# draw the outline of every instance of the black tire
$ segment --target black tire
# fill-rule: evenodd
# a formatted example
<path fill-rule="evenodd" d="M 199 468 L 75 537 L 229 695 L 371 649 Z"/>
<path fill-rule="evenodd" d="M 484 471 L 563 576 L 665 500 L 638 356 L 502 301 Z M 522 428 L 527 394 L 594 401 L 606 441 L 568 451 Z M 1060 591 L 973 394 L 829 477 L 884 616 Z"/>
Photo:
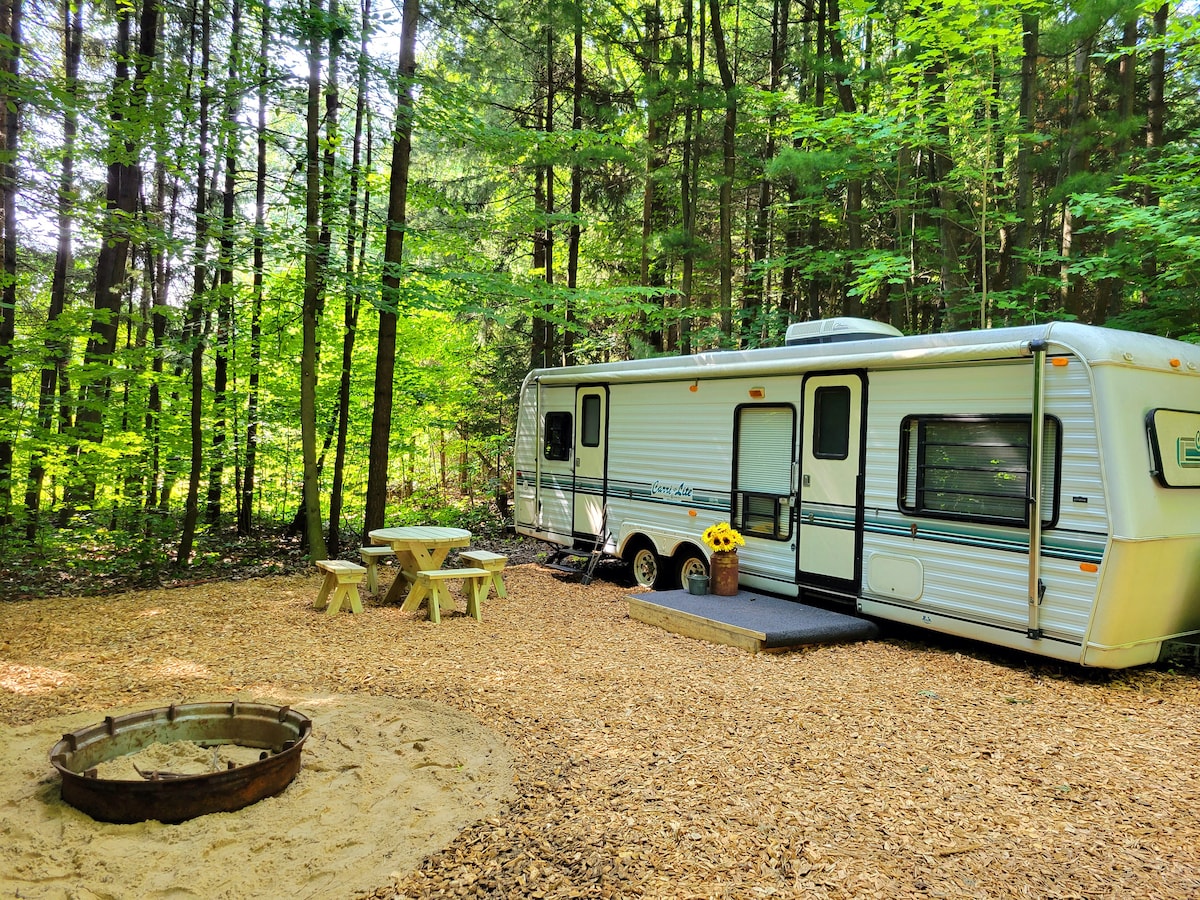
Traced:
<path fill-rule="evenodd" d="M 676 588 L 688 590 L 688 575 L 693 574 L 701 574 L 706 575 L 710 572 L 707 559 L 701 551 L 690 545 L 685 545 L 676 552 L 673 558 L 673 569 Z"/>
<path fill-rule="evenodd" d="M 631 572 L 638 587 L 649 590 L 654 588 L 663 580 L 665 567 L 663 561 L 649 544 L 643 543 L 638 546 L 630 559 Z"/>

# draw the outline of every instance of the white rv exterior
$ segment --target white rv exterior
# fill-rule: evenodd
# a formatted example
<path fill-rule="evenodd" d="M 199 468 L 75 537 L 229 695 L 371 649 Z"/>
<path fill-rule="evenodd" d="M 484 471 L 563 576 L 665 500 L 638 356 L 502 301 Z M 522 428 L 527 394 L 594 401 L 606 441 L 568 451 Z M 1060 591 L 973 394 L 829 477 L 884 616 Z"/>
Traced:
<path fill-rule="evenodd" d="M 568 548 L 589 549 L 600 539 L 606 552 L 630 561 L 640 584 L 674 588 L 708 561 L 700 536 L 706 526 L 728 519 L 747 542 L 740 552 L 740 584 L 789 596 L 817 596 L 854 602 L 859 612 L 1091 666 L 1117 668 L 1154 662 L 1164 641 L 1200 633 L 1200 347 L 1157 337 L 1068 323 L 915 337 L 891 336 L 887 325 L 844 319 L 801 326 L 800 345 L 532 371 L 523 385 L 515 441 L 515 524 L 518 532 Z"/>

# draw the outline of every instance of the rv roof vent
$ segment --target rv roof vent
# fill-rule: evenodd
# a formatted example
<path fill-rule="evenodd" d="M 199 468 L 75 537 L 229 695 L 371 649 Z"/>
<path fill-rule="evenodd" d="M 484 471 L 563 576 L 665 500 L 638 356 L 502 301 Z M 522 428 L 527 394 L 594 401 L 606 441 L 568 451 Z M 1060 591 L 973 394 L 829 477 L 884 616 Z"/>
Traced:
<path fill-rule="evenodd" d="M 787 346 L 822 344 L 871 339 L 886 337 L 902 336 L 902 332 L 888 324 L 866 319 L 850 317 L 838 317 L 836 318 L 796 323 L 789 326 L 786 333 L 785 342 Z"/>

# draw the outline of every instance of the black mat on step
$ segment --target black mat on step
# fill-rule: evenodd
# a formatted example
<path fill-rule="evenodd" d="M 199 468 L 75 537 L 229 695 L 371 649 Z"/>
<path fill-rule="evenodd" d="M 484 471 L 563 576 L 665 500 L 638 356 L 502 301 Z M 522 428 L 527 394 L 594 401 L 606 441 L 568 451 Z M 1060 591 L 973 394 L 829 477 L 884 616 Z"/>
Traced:
<path fill-rule="evenodd" d="M 638 600 L 724 624 L 759 632 L 765 635 L 763 642 L 764 648 L 774 648 L 872 639 L 880 633 L 878 627 L 869 620 L 751 591 L 740 590 L 735 596 L 695 595 L 683 590 L 671 590 L 632 595 Z"/>

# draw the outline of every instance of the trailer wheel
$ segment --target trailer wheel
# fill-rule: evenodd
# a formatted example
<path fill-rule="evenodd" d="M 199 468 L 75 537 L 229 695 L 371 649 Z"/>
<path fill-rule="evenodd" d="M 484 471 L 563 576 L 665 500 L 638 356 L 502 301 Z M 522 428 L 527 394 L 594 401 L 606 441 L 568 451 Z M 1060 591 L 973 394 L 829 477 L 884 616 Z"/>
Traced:
<path fill-rule="evenodd" d="M 663 568 L 662 561 L 651 546 L 643 544 L 636 549 L 631 560 L 631 567 L 633 576 L 638 586 L 645 589 L 653 589 L 662 576 Z"/>
<path fill-rule="evenodd" d="M 704 554 L 692 546 L 685 546 L 678 550 L 673 558 L 675 574 L 678 583 L 676 586 L 685 590 L 688 590 L 688 577 L 693 574 L 702 575 L 708 575 L 708 565 Z"/>

